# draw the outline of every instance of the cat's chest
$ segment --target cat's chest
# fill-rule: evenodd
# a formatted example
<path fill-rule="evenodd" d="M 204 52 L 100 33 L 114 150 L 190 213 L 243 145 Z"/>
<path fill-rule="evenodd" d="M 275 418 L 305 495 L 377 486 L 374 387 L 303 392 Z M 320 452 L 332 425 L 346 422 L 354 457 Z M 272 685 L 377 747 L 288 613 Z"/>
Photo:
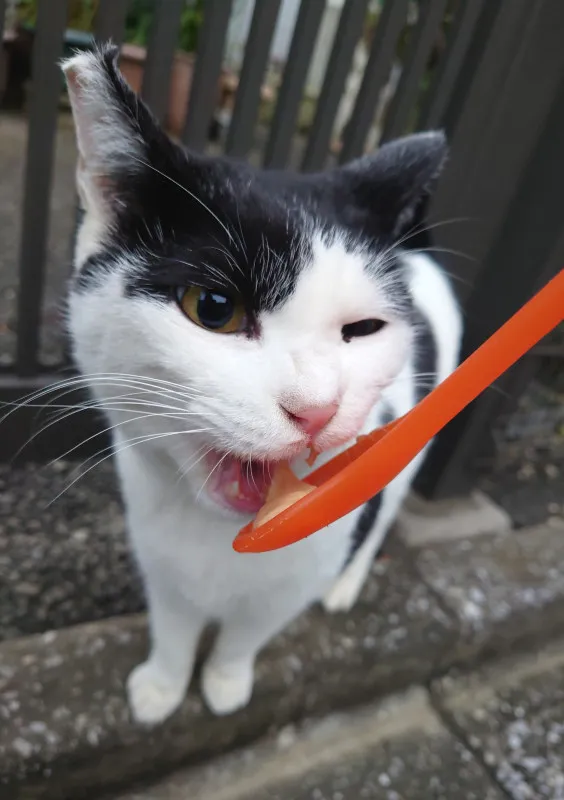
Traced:
<path fill-rule="evenodd" d="M 239 528 L 237 521 L 224 518 L 186 500 L 175 507 L 169 507 L 158 515 L 142 514 L 140 509 L 136 510 L 131 528 L 132 543 L 143 568 L 156 578 L 172 584 L 193 602 L 200 603 L 208 610 L 224 611 L 226 606 L 237 599 L 254 595 L 259 603 L 274 595 L 280 599 L 284 594 L 303 593 L 305 588 L 315 597 L 340 570 L 350 546 L 350 534 L 353 522 L 345 518 L 327 529 L 289 548 L 267 554 L 238 554 L 232 548 L 231 544 Z"/>

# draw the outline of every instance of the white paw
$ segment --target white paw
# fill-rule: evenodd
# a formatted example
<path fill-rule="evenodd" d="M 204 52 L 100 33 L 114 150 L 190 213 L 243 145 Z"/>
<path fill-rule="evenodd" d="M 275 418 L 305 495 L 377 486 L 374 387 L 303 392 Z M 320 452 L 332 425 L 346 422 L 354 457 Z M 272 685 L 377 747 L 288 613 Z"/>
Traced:
<path fill-rule="evenodd" d="M 180 706 L 186 689 L 174 682 L 151 662 L 147 661 L 136 667 L 130 674 L 127 681 L 127 689 L 130 707 L 135 721 L 142 724 L 153 725 L 163 722 Z"/>
<path fill-rule="evenodd" d="M 346 612 L 350 611 L 357 601 L 363 587 L 364 581 L 364 577 L 353 570 L 345 570 L 333 585 L 322 600 L 322 604 L 325 610 L 330 613 Z"/>
<path fill-rule="evenodd" d="M 246 706 L 251 699 L 254 681 L 254 668 L 252 663 L 241 663 L 222 666 L 211 664 L 205 665 L 202 676 L 202 692 L 209 709 L 218 716 L 230 714 Z"/>

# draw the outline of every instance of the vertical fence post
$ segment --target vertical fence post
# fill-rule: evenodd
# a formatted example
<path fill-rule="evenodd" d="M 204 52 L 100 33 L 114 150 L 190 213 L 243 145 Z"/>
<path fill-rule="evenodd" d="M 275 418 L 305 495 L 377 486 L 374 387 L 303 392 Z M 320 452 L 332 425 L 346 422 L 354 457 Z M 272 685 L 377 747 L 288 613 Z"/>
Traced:
<path fill-rule="evenodd" d="M 128 5 L 128 0 L 99 0 L 99 6 L 96 14 L 95 27 L 95 37 L 98 42 L 103 43 L 110 40 L 115 44 L 119 46 L 123 43 L 125 36 L 125 28 L 126 16 Z"/>
<path fill-rule="evenodd" d="M 363 153 L 367 136 L 373 122 L 378 101 L 382 90 L 390 73 L 396 51 L 399 36 L 406 23 L 408 7 L 408 0 L 387 0 L 379 18 L 369 58 L 351 117 L 347 125 L 339 161 L 343 164 Z"/>
<path fill-rule="evenodd" d="M 172 64 L 173 65 L 180 27 L 180 14 L 185 4 L 184 0 L 157 0 L 151 30 L 145 65 L 141 94 L 155 116 L 163 123 L 168 109 Z"/>
<path fill-rule="evenodd" d="M 301 167 L 305 171 L 316 171 L 324 166 L 336 116 L 346 83 L 354 53 L 364 28 L 369 0 L 347 0 L 342 10 L 337 31 L 327 66 L 312 127 L 308 137 L 308 141 Z"/>
<path fill-rule="evenodd" d="M 419 129 L 433 129 L 444 126 L 444 115 L 466 57 L 471 45 L 476 26 L 487 0 L 466 0 L 459 5 L 452 29 L 448 39 L 447 47 L 425 99 L 419 120 Z"/>
<path fill-rule="evenodd" d="M 197 52 L 183 137 L 184 144 L 198 150 L 203 150 L 207 141 L 209 126 L 218 100 L 218 89 L 226 38 L 233 0 L 207 0 L 204 6 L 203 24 L 199 35 Z"/>
<path fill-rule="evenodd" d="M 270 130 L 264 161 L 266 166 L 279 168 L 285 165 L 291 148 L 292 138 L 295 132 L 296 122 L 307 76 L 308 68 L 313 54 L 325 7 L 325 0 L 302 0 L 297 17 L 285 66 L 284 73 Z"/>
<path fill-rule="evenodd" d="M 7 0 L 0 0 L 0 42 L 3 48 L 3 42 L 5 21 L 7 6 Z M 3 58 L 0 58 L 0 84 L 1 86 L 4 80 L 3 67 Z"/>
<path fill-rule="evenodd" d="M 238 86 L 235 107 L 227 135 L 226 152 L 232 156 L 245 157 L 252 145 L 254 130 L 261 97 L 261 90 L 272 38 L 282 0 L 269 0 L 265 3 L 256 0 Z"/>
<path fill-rule="evenodd" d="M 67 10 L 66 0 L 51 0 L 38 4 L 37 22 L 32 57 L 32 83 L 29 113 L 29 126 L 24 185 L 23 215 L 21 240 L 17 313 L 17 371 L 20 376 L 29 376 L 37 371 L 37 355 L 40 331 L 45 268 L 53 158 L 59 100 L 62 88 L 62 76 L 58 63 L 62 53 Z"/>
<path fill-rule="evenodd" d="M 386 141 L 405 134 L 414 111 L 421 89 L 421 83 L 433 46 L 436 42 L 447 4 L 446 0 L 427 0 L 419 3 L 420 17 L 408 49 L 402 74 L 395 94 L 389 108 L 381 140 Z"/>
<path fill-rule="evenodd" d="M 533 154 L 519 170 L 520 181 L 512 202 L 507 207 L 503 223 L 488 254 L 482 271 L 466 307 L 466 327 L 463 356 L 469 355 L 557 271 L 564 267 L 564 236 L 562 232 L 561 198 L 564 181 L 564 161 L 561 157 L 561 144 L 564 138 L 564 79 L 562 78 L 552 96 L 551 110 L 541 134 L 536 140 Z M 428 496 L 443 497 L 461 493 L 472 485 L 469 470 L 503 403 L 503 394 L 489 389 L 451 423 L 439 437 L 418 480 L 418 489 Z M 506 390 L 513 385 L 521 369 L 531 370 L 525 359 L 496 383 L 496 388 Z"/>

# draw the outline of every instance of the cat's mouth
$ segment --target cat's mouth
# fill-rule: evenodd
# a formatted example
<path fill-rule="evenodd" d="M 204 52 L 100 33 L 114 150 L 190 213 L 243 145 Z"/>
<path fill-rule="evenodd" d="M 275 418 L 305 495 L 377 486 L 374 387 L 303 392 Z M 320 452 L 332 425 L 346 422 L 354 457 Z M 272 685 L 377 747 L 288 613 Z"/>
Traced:
<path fill-rule="evenodd" d="M 243 514 L 256 514 L 265 502 L 267 492 L 272 480 L 274 462 L 247 460 L 240 459 L 235 456 L 218 453 L 210 453 L 208 459 L 210 474 L 206 487 L 209 494 L 215 502 L 228 509 Z"/>

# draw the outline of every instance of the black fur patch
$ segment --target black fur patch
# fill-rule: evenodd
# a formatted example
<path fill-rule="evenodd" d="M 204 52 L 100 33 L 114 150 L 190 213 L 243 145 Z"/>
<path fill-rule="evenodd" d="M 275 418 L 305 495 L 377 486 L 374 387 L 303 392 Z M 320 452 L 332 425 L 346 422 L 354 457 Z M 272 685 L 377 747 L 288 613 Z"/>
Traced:
<path fill-rule="evenodd" d="M 357 552 L 362 546 L 373 529 L 382 501 L 382 494 L 380 493 L 366 503 L 363 509 L 351 538 L 351 545 L 349 553 L 343 569 L 351 562 Z"/>
<path fill-rule="evenodd" d="M 416 378 L 416 402 L 420 401 L 436 386 L 436 378 L 438 353 L 437 346 L 431 327 L 426 317 L 414 308 L 413 315 L 413 320 L 417 333 L 415 344 L 415 354 L 413 367 L 415 375 L 422 374 L 421 378 Z"/>
<path fill-rule="evenodd" d="M 419 311 L 414 308 L 412 312 L 413 323 L 416 327 L 417 333 L 415 344 L 414 372 L 426 374 L 422 378 L 416 381 L 416 403 L 421 400 L 436 386 L 436 376 L 438 351 L 432 330 L 426 317 Z M 376 521 L 382 500 L 382 492 L 370 500 L 364 507 L 351 537 L 351 546 L 347 559 L 343 568 L 349 564 L 370 534 Z M 391 408 L 385 407 L 379 424 L 383 426 L 395 418 L 395 414 Z"/>
<path fill-rule="evenodd" d="M 170 297 L 172 287 L 193 284 L 238 293 L 251 313 L 274 309 L 293 292 L 297 276 L 311 258 L 311 234 L 313 229 L 329 235 L 337 229 L 355 245 L 373 246 L 374 255 L 390 248 L 410 227 L 443 162 L 446 148 L 442 134 L 415 135 L 384 146 L 379 151 L 346 167 L 318 175 L 298 175 L 285 172 L 255 170 L 246 164 L 187 152 L 166 136 L 150 112 L 125 82 L 117 67 L 117 48 L 103 47 L 98 52 L 98 67 L 111 99 L 104 132 L 95 135 L 121 136 L 125 144 L 129 136 L 134 146 L 115 148 L 104 171 L 104 189 L 112 216 L 108 252 L 85 265 L 75 286 L 85 292 L 97 278 L 96 267 L 113 260 L 119 251 L 136 265 L 127 283 L 127 293 L 150 293 L 159 298 Z M 388 269 L 397 269 L 395 258 L 389 257 Z M 397 293 L 402 294 L 402 281 L 397 281 Z"/>

